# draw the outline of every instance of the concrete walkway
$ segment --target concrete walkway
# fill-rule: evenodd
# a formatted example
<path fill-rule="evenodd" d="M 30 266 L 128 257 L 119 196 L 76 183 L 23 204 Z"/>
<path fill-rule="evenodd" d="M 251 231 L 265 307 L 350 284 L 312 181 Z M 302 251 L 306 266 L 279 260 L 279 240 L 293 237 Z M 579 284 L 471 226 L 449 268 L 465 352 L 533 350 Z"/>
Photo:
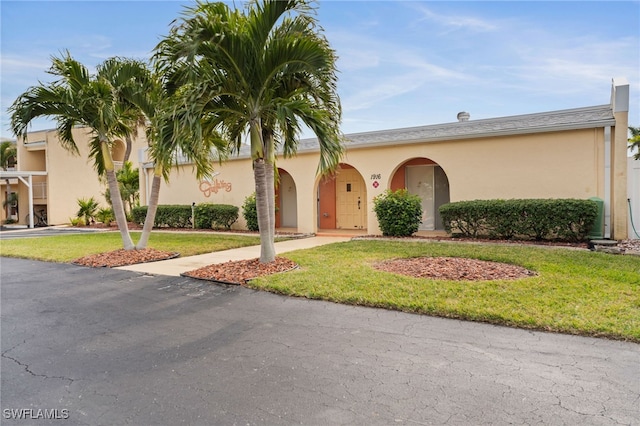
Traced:
<path fill-rule="evenodd" d="M 164 261 L 153 262 L 122 267 L 116 269 L 132 271 L 155 275 L 178 276 L 182 273 L 194 270 L 204 266 L 232 261 L 251 259 L 256 258 L 260 256 L 260 245 L 246 247 L 185 257 L 180 257 Z M 276 255 L 291 251 L 311 248 L 333 243 L 350 241 L 352 237 L 330 236 L 318 236 L 314 237 L 294 239 L 275 243 Z"/>

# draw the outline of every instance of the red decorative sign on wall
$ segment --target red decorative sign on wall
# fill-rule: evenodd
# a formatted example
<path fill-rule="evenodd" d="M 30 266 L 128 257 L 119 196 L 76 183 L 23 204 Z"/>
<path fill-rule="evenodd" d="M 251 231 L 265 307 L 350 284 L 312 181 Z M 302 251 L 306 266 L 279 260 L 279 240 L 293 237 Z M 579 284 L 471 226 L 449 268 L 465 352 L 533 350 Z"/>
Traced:
<path fill-rule="evenodd" d="M 217 194 L 220 190 L 224 190 L 226 192 L 230 192 L 232 189 L 232 184 L 223 180 L 216 179 L 212 181 L 201 181 L 199 185 L 199 189 L 204 195 L 207 199 L 212 193 Z"/>

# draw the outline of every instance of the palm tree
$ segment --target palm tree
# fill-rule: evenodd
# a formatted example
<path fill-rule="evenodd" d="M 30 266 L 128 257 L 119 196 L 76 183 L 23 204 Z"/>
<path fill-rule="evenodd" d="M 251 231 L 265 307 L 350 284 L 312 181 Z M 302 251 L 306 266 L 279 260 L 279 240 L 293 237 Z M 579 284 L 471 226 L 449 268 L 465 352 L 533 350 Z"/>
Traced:
<path fill-rule="evenodd" d="M 0 166 L 5 172 L 9 168 L 11 164 L 15 163 L 16 158 L 17 154 L 17 149 L 15 143 L 8 141 L 2 141 L 0 144 Z M 10 179 L 6 179 L 6 188 L 7 196 L 3 206 L 6 208 L 6 220 L 10 219 L 11 209 L 12 206 L 15 205 L 16 198 L 12 196 Z"/>
<path fill-rule="evenodd" d="M 640 127 L 628 127 L 632 137 L 628 139 L 629 144 L 629 148 L 633 153 L 634 149 L 636 152 L 634 156 L 634 160 L 640 160 Z"/>
<path fill-rule="evenodd" d="M 116 176 L 119 186 L 121 196 L 125 205 L 125 213 L 130 214 L 132 209 L 135 207 L 139 200 L 139 169 L 133 169 L 132 162 L 126 161 L 121 169 L 117 171 Z"/>
<path fill-rule="evenodd" d="M 276 153 L 280 151 L 285 158 L 295 155 L 302 126 L 307 126 L 317 135 L 320 147 L 320 160 L 317 172 L 323 175 L 336 169 L 344 152 L 339 128 L 341 109 L 336 87 L 336 57 L 312 13 L 313 9 L 305 0 L 265 0 L 250 3 L 245 13 L 231 9 L 224 3 L 197 3 L 196 7 L 186 9 L 185 17 L 178 21 L 169 34 L 156 48 L 155 59 L 158 67 L 187 107 L 179 121 L 186 137 L 195 140 L 216 130 L 229 141 L 232 152 L 238 153 L 247 134 L 250 140 L 261 243 L 260 261 L 265 263 L 275 261 L 274 235 L 275 219 L 275 185 Z"/>
<path fill-rule="evenodd" d="M 84 219 L 86 226 L 90 225 L 91 220 L 94 218 L 99 208 L 99 206 L 93 196 L 88 199 L 78 199 L 77 201 L 79 208 L 78 212 L 75 214 L 79 218 Z"/>
<path fill-rule="evenodd" d="M 131 91 L 136 86 L 132 83 L 142 71 L 139 62 L 118 59 L 108 60 L 99 67 L 96 75 L 92 76 L 86 67 L 74 59 L 67 51 L 62 57 L 52 57 L 52 66 L 48 72 L 59 78 L 52 83 L 35 85 L 18 97 L 9 109 L 11 116 L 11 127 L 16 136 L 26 138 L 28 126 L 34 118 L 45 116 L 56 118 L 59 138 L 62 146 L 70 152 L 77 155 L 79 151 L 71 131 L 77 125 L 83 125 L 91 129 L 92 137 L 89 143 L 90 156 L 99 175 L 106 175 L 109 189 L 112 196 L 114 215 L 119 228 L 124 248 L 129 251 L 134 248 L 128 228 L 116 177 L 111 151 L 114 138 L 131 134 L 140 115 L 136 108 L 130 103 L 126 101 L 124 89 Z"/>
<path fill-rule="evenodd" d="M 144 78 L 143 90 L 138 91 L 128 98 L 139 110 L 146 126 L 146 134 L 149 145 L 149 155 L 154 164 L 151 192 L 149 196 L 147 212 L 140 239 L 136 245 L 136 249 L 142 249 L 146 248 L 154 222 L 158 204 L 161 181 L 168 182 L 170 172 L 172 167 L 181 161 L 187 161 L 195 166 L 196 175 L 198 179 L 209 176 L 213 173 L 213 165 L 216 159 L 220 162 L 226 157 L 226 145 L 216 132 L 209 132 L 194 139 L 184 137 L 184 132 L 191 130 L 185 129 L 180 130 L 176 123 L 184 118 L 184 111 L 190 108 L 189 104 L 184 104 L 185 100 L 175 95 L 172 83 L 147 69 Z"/>

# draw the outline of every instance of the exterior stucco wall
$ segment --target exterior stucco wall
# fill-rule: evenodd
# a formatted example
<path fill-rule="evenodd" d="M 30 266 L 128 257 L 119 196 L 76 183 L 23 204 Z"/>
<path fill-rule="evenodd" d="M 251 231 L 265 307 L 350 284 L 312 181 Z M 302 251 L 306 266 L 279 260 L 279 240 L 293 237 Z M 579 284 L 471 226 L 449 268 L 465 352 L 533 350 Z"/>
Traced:
<path fill-rule="evenodd" d="M 46 205 L 48 222 L 51 225 L 68 223 L 70 218 L 74 218 L 78 209 L 77 199 L 94 197 L 103 208 L 108 206 L 103 194 L 107 185 L 100 181 L 91 161 L 88 159 L 89 149 L 88 143 L 91 135 L 86 128 L 75 128 L 72 133 L 80 154 L 75 155 L 63 148 L 55 130 L 28 133 L 27 144 L 18 139 L 18 157 L 19 171 L 47 171 L 47 176 L 33 176 L 34 185 L 40 182 L 46 183 L 46 199 L 34 198 L 34 208 L 37 212 Z M 24 224 L 24 219 L 28 212 L 28 190 L 24 185 L 20 185 L 19 201 L 20 221 Z M 134 168 L 138 167 L 137 154 L 138 149 L 146 147 L 144 132 L 139 132 L 140 136 L 133 143 L 132 155 L 130 159 L 134 164 Z M 28 144 L 38 142 L 36 146 Z"/>
<path fill-rule="evenodd" d="M 603 162 L 604 128 L 450 141 L 418 143 L 348 149 L 342 163 L 356 168 L 366 185 L 367 225 L 369 233 L 380 233 L 376 217 L 373 211 L 373 198 L 390 188 L 394 174 L 403 163 L 414 158 L 426 158 L 441 166 L 449 179 L 451 201 L 503 198 L 585 198 L 604 195 Z M 201 191 L 212 186 L 197 182 L 189 165 L 173 170 L 169 185 L 163 184 L 160 195 L 160 204 L 186 204 L 205 202 L 231 204 L 241 207 L 245 197 L 255 191 L 250 159 L 233 159 L 217 168 L 218 174 L 212 179 L 213 187 L 219 186 L 217 194 L 212 191 L 207 195 Z M 319 180 L 315 173 L 318 161 L 318 153 L 303 153 L 293 158 L 277 160 L 278 167 L 287 171 L 295 181 L 297 196 L 298 232 L 317 232 L 317 189 Z M 241 218 L 235 227 L 244 227 L 244 222 Z M 229 192 L 223 184 L 231 184 Z"/>
<path fill-rule="evenodd" d="M 628 206 L 630 210 L 629 221 L 629 237 L 633 239 L 640 239 L 640 160 L 634 160 L 631 156 L 628 159 Z"/>

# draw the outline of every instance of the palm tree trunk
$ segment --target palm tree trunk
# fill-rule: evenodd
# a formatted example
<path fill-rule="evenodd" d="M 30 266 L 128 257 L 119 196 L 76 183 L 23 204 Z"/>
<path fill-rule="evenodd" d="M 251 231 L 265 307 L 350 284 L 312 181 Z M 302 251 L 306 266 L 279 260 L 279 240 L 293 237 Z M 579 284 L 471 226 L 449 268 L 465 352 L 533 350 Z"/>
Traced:
<path fill-rule="evenodd" d="M 130 235 L 117 180 L 114 166 L 110 151 L 106 141 L 102 140 L 101 143 L 101 148 L 103 156 L 105 170 L 113 208 L 115 219 L 120 232 L 123 244 L 123 248 L 126 250 L 131 250 L 136 249 Z"/>
<path fill-rule="evenodd" d="M 275 148 L 272 132 L 263 132 L 263 139 L 265 147 L 265 167 L 268 205 L 269 211 L 269 230 L 272 241 L 275 237 L 275 214 L 276 210 L 275 201 Z"/>
<path fill-rule="evenodd" d="M 154 169 L 154 174 L 152 182 L 152 186 L 146 215 L 141 236 L 139 241 L 136 246 L 136 249 L 142 249 L 146 248 L 154 223 L 158 205 L 162 173 L 162 166 L 157 164 Z"/>
<path fill-rule="evenodd" d="M 126 147 L 123 162 L 123 164 L 130 160 L 129 159 L 132 149 L 132 140 L 131 136 L 127 135 L 126 138 Z"/>
<path fill-rule="evenodd" d="M 269 263 L 275 261 L 275 249 L 273 235 L 270 229 L 270 220 L 269 215 L 270 213 L 268 197 L 267 178 L 266 168 L 271 166 L 262 159 L 258 159 L 253 162 L 254 168 L 254 172 L 256 195 L 256 203 L 258 224 L 260 232 L 260 240 L 261 246 L 260 259 L 260 263 Z"/>
<path fill-rule="evenodd" d="M 275 214 L 276 210 L 275 201 L 275 191 L 274 168 L 274 163 L 265 162 L 266 186 L 269 214 L 269 229 L 273 240 L 275 237 Z"/>

